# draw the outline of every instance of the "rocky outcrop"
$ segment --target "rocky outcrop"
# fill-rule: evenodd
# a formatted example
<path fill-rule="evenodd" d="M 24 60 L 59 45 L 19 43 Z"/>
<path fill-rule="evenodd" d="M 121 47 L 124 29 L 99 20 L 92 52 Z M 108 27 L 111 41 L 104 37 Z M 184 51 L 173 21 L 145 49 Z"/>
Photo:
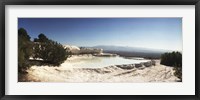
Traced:
<path fill-rule="evenodd" d="M 89 48 L 84 47 L 80 47 L 80 48 L 76 46 L 66 45 L 64 45 L 64 49 L 65 48 L 67 52 L 71 52 L 71 53 L 76 55 L 77 54 L 99 54 L 103 53 L 103 49 Z"/>
<path fill-rule="evenodd" d="M 140 62 L 139 64 L 135 64 L 136 69 L 137 68 L 142 67 L 142 64 Z"/>
<path fill-rule="evenodd" d="M 118 67 L 122 69 L 126 69 L 129 70 L 135 68 L 135 64 L 129 64 L 125 65 L 115 65 Z"/>
<path fill-rule="evenodd" d="M 116 66 L 122 69 L 127 69 L 127 70 L 135 68 L 146 67 L 155 66 L 156 64 L 157 63 L 153 60 L 150 61 L 141 63 L 133 64 L 117 65 Z"/>
<path fill-rule="evenodd" d="M 80 49 L 80 54 L 99 54 L 103 53 L 103 49 L 90 48 L 82 47 Z"/>
<path fill-rule="evenodd" d="M 155 66 L 156 65 L 156 61 L 155 60 L 151 60 L 153 66 L 154 65 Z"/>
<path fill-rule="evenodd" d="M 152 62 L 150 61 L 146 62 L 145 62 L 142 64 L 146 67 L 148 67 L 152 66 Z"/>
<path fill-rule="evenodd" d="M 73 54 L 79 54 L 80 50 L 80 48 L 76 46 L 66 45 L 64 45 L 64 49 L 65 48 L 67 52 L 71 52 Z"/>
<path fill-rule="evenodd" d="M 155 66 L 156 64 L 157 63 L 153 60 L 149 61 L 142 64 L 146 67 Z"/>

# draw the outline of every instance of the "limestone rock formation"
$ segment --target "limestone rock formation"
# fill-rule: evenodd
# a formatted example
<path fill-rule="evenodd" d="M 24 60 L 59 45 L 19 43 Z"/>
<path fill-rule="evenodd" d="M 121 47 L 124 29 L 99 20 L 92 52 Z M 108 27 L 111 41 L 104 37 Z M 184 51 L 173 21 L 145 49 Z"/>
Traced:
<path fill-rule="evenodd" d="M 80 48 L 76 46 L 66 45 L 64 45 L 64 49 L 65 48 L 67 52 L 71 52 L 73 54 L 79 54 L 80 50 Z"/>
<path fill-rule="evenodd" d="M 103 49 L 90 48 L 84 47 L 80 47 L 80 48 L 76 46 L 68 45 L 64 45 L 64 49 L 65 48 L 67 52 L 71 52 L 71 53 L 76 55 L 79 54 L 99 54 L 103 53 Z"/>

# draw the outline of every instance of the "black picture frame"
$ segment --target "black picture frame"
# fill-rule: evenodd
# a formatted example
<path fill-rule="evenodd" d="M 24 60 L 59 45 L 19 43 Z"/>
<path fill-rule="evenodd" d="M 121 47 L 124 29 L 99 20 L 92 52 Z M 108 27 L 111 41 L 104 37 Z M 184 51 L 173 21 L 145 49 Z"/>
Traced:
<path fill-rule="evenodd" d="M 167 100 L 199 100 L 200 98 L 200 91 L 199 87 L 200 81 L 199 75 L 200 77 L 200 66 L 198 61 L 200 56 L 199 52 L 200 48 L 199 44 L 200 40 L 200 0 L 1 0 L 0 2 L 1 6 L 0 4 L 1 9 L 0 14 L 1 19 L 0 20 L 0 50 L 0 58 L 1 56 L 0 65 L 1 63 L 0 70 L 0 99 L 3 100 L 33 100 L 35 99 L 40 100 L 44 100 L 48 99 L 53 100 L 65 100 L 63 99 L 70 100 L 74 100 L 87 99 L 94 100 L 92 99 L 101 100 L 108 100 L 112 99 L 119 100 L 135 100 L 133 99 L 140 100 L 152 100 L 156 99 L 156 100 L 160 99 Z M 8 5 L 195 5 L 195 81 L 195 95 L 116 95 L 86 95 L 82 96 L 78 95 L 26 95 L 5 95 L 5 44 L 5 13 L 5 6 Z"/>

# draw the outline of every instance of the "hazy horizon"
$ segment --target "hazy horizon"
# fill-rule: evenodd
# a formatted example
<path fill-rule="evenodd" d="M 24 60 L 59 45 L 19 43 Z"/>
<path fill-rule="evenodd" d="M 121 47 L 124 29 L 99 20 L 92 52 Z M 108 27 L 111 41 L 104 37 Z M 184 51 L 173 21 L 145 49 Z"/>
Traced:
<path fill-rule="evenodd" d="M 134 47 L 154 49 L 165 50 L 169 50 L 182 51 L 182 18 L 18 18 L 18 28 L 25 28 L 30 36 L 32 40 L 37 37 L 40 33 L 44 33 L 47 37 L 51 39 L 59 42 L 65 45 L 71 45 L 91 47 L 100 45 L 111 46 L 115 46 Z"/>

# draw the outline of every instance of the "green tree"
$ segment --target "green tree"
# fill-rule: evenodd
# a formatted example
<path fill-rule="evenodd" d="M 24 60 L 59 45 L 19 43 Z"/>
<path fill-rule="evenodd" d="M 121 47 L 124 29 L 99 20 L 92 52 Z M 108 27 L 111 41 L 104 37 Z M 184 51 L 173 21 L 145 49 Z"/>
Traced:
<path fill-rule="evenodd" d="M 45 42 L 43 43 L 48 42 L 49 39 L 42 33 L 38 35 L 38 41 L 41 42 Z"/>
<path fill-rule="evenodd" d="M 33 41 L 35 42 L 39 42 L 40 41 L 36 38 L 35 37 Z"/>
<path fill-rule="evenodd" d="M 30 37 L 27 32 L 24 28 L 20 28 L 19 30 L 18 28 L 18 68 L 19 72 L 23 72 L 24 71 L 30 66 L 29 63 L 29 57 L 31 56 L 32 52 L 32 42 L 30 41 Z"/>
<path fill-rule="evenodd" d="M 161 60 L 160 64 L 161 64 L 174 67 L 175 72 L 174 75 L 177 76 L 182 82 L 182 54 L 179 52 L 172 52 L 170 53 L 165 53 L 161 55 Z"/>
<path fill-rule="evenodd" d="M 35 42 L 36 40 L 34 47 L 34 56 L 35 60 L 37 58 L 43 59 L 43 61 L 50 64 L 54 66 L 59 66 L 61 64 L 69 57 L 70 53 L 65 50 L 67 49 L 64 49 L 64 48 L 61 44 L 49 39 L 43 34 L 39 34 L 38 37 L 38 39 L 34 39 Z"/>
<path fill-rule="evenodd" d="M 165 53 L 161 55 L 161 64 L 169 66 L 175 66 L 179 67 L 182 66 L 182 54 L 179 52 L 173 52 L 169 53 Z"/>

